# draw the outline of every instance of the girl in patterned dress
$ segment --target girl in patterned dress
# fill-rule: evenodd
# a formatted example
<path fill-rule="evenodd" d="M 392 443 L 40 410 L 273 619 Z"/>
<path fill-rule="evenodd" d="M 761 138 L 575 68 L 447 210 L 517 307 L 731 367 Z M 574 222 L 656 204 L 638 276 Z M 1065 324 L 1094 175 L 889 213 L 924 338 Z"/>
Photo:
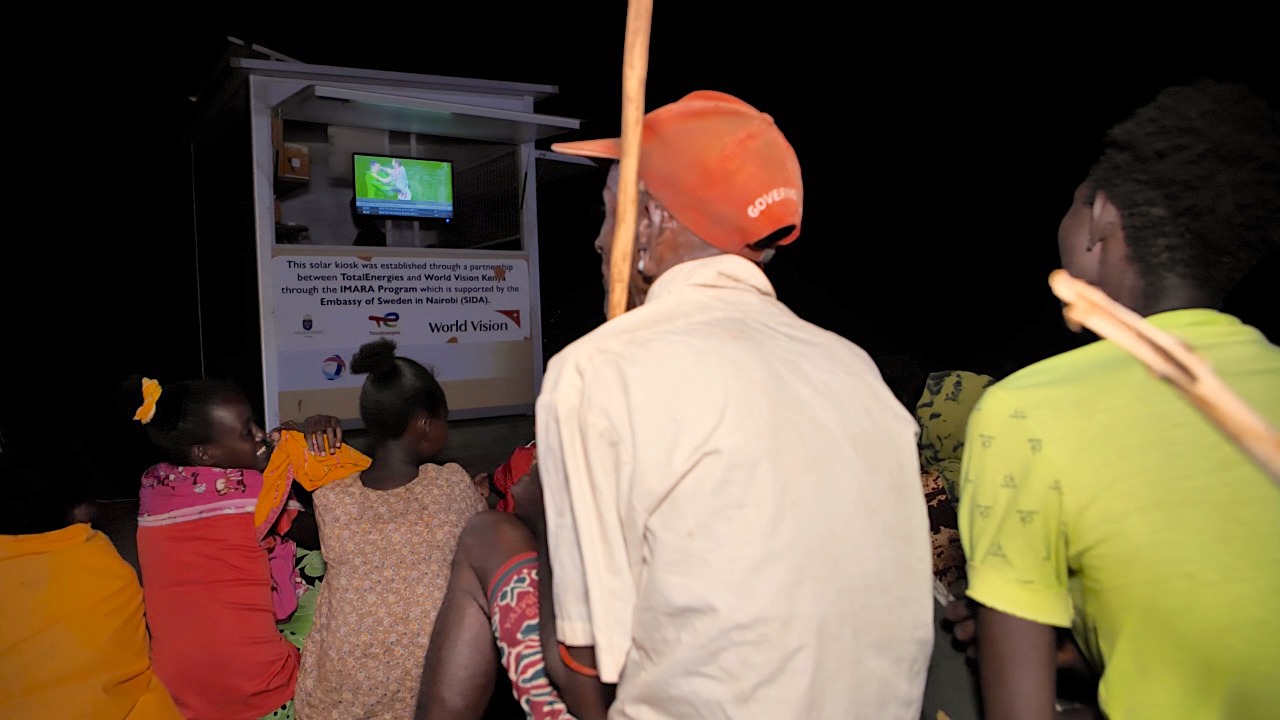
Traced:
<path fill-rule="evenodd" d="M 296 700 L 299 717 L 308 720 L 349 720 L 353 718 L 412 718 L 424 659 L 448 581 L 457 539 L 468 519 L 487 507 L 471 476 L 460 465 L 432 463 L 448 442 L 447 398 L 432 372 L 414 360 L 396 355 L 394 341 L 382 339 L 363 345 L 351 361 L 352 372 L 367 375 L 360 395 L 360 416 L 369 435 L 372 463 L 364 470 L 316 489 L 313 499 L 327 569 L 310 636 L 303 650 Z"/>

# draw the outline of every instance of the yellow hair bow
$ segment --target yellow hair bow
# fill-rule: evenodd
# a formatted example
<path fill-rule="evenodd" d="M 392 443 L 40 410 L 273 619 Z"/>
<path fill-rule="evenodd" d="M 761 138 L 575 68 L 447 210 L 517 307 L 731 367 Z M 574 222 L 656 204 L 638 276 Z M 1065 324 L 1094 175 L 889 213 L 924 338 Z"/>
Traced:
<path fill-rule="evenodd" d="M 154 416 L 157 402 L 162 392 L 162 388 L 157 380 L 143 377 L 141 388 L 142 386 L 143 403 L 136 411 L 133 419 L 138 420 L 145 425 L 150 422 Z"/>

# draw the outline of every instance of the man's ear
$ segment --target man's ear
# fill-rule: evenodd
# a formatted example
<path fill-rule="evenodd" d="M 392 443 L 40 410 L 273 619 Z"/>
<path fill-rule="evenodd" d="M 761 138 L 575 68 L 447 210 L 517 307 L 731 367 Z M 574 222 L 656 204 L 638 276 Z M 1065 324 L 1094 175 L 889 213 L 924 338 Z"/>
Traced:
<path fill-rule="evenodd" d="M 663 227 L 663 223 L 667 216 L 661 204 L 647 194 L 642 196 L 644 202 L 637 208 L 637 226 L 638 230 L 635 241 L 635 249 L 637 253 L 642 249 L 647 252 L 654 250 Z"/>
<path fill-rule="evenodd" d="M 1108 240 L 1123 240 L 1123 227 L 1121 214 L 1118 207 L 1112 202 L 1105 192 L 1098 190 L 1095 195 L 1091 210 L 1091 220 L 1089 238 L 1085 249 L 1093 251 L 1098 243 Z"/>

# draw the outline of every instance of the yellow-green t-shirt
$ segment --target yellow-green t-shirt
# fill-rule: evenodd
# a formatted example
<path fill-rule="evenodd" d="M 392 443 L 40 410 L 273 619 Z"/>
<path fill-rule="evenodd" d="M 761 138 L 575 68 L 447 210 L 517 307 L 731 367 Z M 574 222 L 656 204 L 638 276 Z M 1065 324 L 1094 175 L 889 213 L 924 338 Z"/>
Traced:
<path fill-rule="evenodd" d="M 1102 670 L 1100 704 L 1112 720 L 1280 717 L 1280 490 L 1249 457 L 1195 409 L 1173 386 L 1158 379 L 1117 345 L 1103 340 L 1034 364 L 991 386 L 981 398 L 968 424 L 961 476 L 960 530 L 968 564 L 969 596 L 992 609 L 1047 625 L 1073 628 L 1081 647 Z M 1156 314 L 1148 321 L 1189 343 L 1241 397 L 1274 426 L 1280 426 L 1280 349 L 1238 319 L 1212 310 L 1192 309 Z"/>

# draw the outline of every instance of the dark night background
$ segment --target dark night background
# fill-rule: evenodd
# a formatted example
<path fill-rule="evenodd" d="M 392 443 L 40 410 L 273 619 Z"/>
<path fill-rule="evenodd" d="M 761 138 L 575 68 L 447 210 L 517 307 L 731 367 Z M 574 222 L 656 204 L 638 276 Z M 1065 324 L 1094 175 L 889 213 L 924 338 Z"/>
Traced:
<path fill-rule="evenodd" d="M 652 20 L 646 107 L 651 109 L 701 87 L 731 92 L 772 115 L 797 149 L 806 178 L 805 224 L 800 240 L 780 252 L 768 271 L 782 298 L 797 314 L 854 341 L 887 365 L 905 356 L 927 371 L 960 367 L 1000 375 L 1083 341 L 1065 330 L 1045 277 L 1057 266 L 1055 230 L 1076 186 L 1094 159 L 1103 131 L 1166 85 L 1205 76 L 1246 81 L 1277 103 L 1280 81 L 1270 21 L 1223 7 L 1126 22 L 1083 6 L 985 15 L 920 9 L 866 11 L 824 3 L 657 3 Z M 237 21 L 232 15 L 176 8 L 155 15 L 81 14 L 74 27 L 48 21 L 48 37 L 26 32 L 11 71 L 10 116 L 17 119 L 9 209 L 21 218 L 11 238 L 6 296 L 6 407 L 22 416 L 92 438 L 113 494 L 131 494 L 136 450 L 121 439 L 110 395 L 117 380 L 144 369 L 168 380 L 199 375 L 190 175 L 183 135 L 194 96 L 233 36 L 311 64 L 546 84 L 560 90 L 534 112 L 580 118 L 583 129 L 555 140 L 615 135 L 618 131 L 626 2 L 570 2 L 515 9 L 478 2 L 466 7 L 316 5 L 302 21 Z M 542 248 L 544 338 L 550 352 L 603 321 L 599 262 L 591 247 L 599 215 L 595 195 L 575 226 L 582 234 Z M 1273 298 L 1275 257 L 1252 275 L 1228 308 L 1280 339 L 1280 305 Z"/>

